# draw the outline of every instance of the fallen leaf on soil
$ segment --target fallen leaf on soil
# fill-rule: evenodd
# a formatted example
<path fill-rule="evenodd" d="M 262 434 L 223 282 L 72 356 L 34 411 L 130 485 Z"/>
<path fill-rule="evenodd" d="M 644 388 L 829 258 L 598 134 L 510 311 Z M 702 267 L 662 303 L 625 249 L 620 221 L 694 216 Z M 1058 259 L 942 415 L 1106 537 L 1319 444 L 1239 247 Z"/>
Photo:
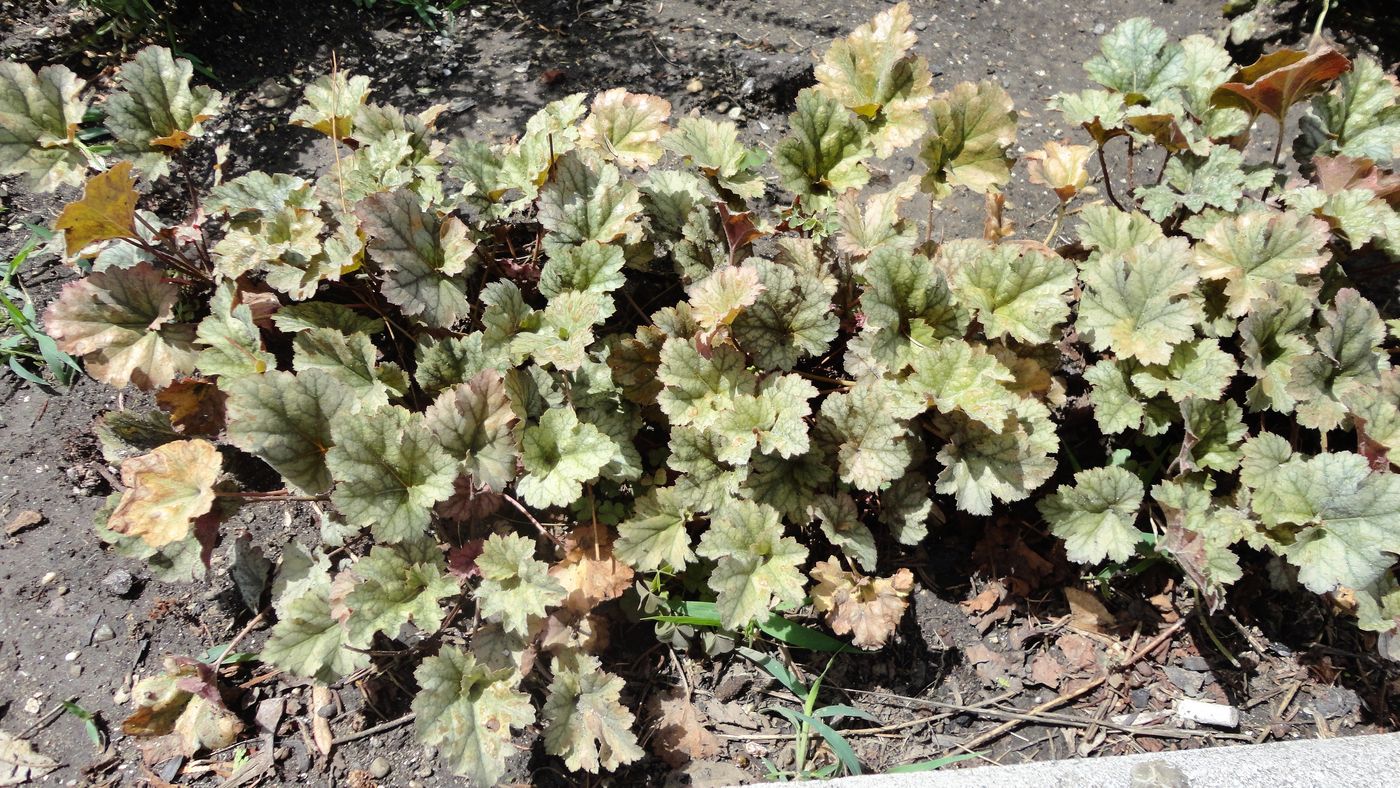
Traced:
<path fill-rule="evenodd" d="M 1096 595 L 1075 587 L 1065 587 L 1063 591 L 1070 609 L 1071 617 L 1069 624 L 1072 628 L 1103 635 L 1108 629 L 1116 626 L 1116 620 Z"/>
<path fill-rule="evenodd" d="M 159 407 L 169 415 L 172 426 L 179 432 L 186 435 L 216 435 L 223 430 L 225 423 L 225 402 L 227 397 L 214 383 L 196 378 L 186 378 L 177 380 L 157 393 L 156 400 Z"/>
<path fill-rule="evenodd" d="M 1000 583 L 992 582 L 985 589 L 973 598 L 959 603 L 964 612 L 970 615 L 977 615 L 984 614 L 993 609 L 1000 600 L 1004 598 L 1006 588 Z"/>
<path fill-rule="evenodd" d="M 1048 653 L 1040 653 L 1031 662 L 1030 678 L 1032 682 L 1051 688 L 1057 688 L 1064 675 L 1064 667 L 1055 657 Z"/>
<path fill-rule="evenodd" d="M 328 755 L 331 750 L 333 738 L 329 720 L 321 715 L 319 710 L 323 707 L 332 703 L 332 694 L 329 688 L 317 685 L 312 690 L 312 706 L 310 710 L 313 740 L 319 752 L 323 755 Z"/>
<path fill-rule="evenodd" d="M 655 734 L 652 740 L 653 749 L 671 768 L 680 768 L 692 760 L 702 760 L 717 755 L 720 750 L 720 742 L 701 722 L 698 710 L 690 701 L 684 688 L 674 687 L 661 694 L 653 696 L 649 707 L 655 722 Z"/>
<path fill-rule="evenodd" d="M 867 577 L 844 571 L 835 559 L 828 559 L 814 566 L 810 576 L 819 583 L 811 592 L 814 607 L 825 615 L 828 624 L 837 635 L 852 634 L 854 645 L 871 651 L 882 647 L 897 627 L 907 607 L 907 597 L 913 586 L 913 575 L 908 569 L 900 569 L 890 578 Z"/>
<path fill-rule="evenodd" d="M 58 766 L 57 762 L 35 751 L 29 742 L 15 738 L 7 732 L 0 731 L 0 786 L 9 786 L 20 785 L 53 772 Z"/>
<path fill-rule="evenodd" d="M 632 568 L 613 557 L 612 535 L 606 528 L 581 526 L 564 538 L 565 557 L 557 564 L 550 568 L 549 573 L 563 585 L 567 593 L 563 606 L 578 613 L 586 613 L 601 603 L 621 596 L 630 586 L 633 576 Z"/>
<path fill-rule="evenodd" d="M 16 514 L 5 527 L 5 532 L 7 536 L 13 536 L 25 529 L 39 524 L 43 522 L 44 516 L 39 512 L 31 510 L 25 510 Z"/>
<path fill-rule="evenodd" d="M 168 657 L 165 661 L 165 673 L 141 680 L 132 691 L 132 700 L 137 706 L 136 711 L 122 723 L 122 732 L 135 737 L 164 737 L 172 733 L 177 737 L 180 752 L 188 757 L 203 749 L 219 749 L 232 744 L 244 725 L 224 704 L 215 682 L 215 674 L 209 666 L 191 659 Z"/>
<path fill-rule="evenodd" d="M 134 219 L 138 195 L 135 189 L 135 179 L 131 176 L 132 162 L 124 161 L 88 180 L 81 199 L 68 204 L 55 221 L 54 228 L 64 233 L 67 253 L 72 256 L 94 242 L 122 238 L 135 238 Z"/>
<path fill-rule="evenodd" d="M 1097 651 L 1094 641 L 1087 637 L 1073 633 L 1067 633 L 1058 639 L 1057 646 L 1065 657 L 1069 669 L 1075 671 L 1087 670 L 1097 665 Z"/>
<path fill-rule="evenodd" d="M 983 643 L 978 643 L 964 648 L 964 654 L 969 662 L 973 665 L 978 676 L 987 684 L 999 684 L 1010 677 L 1011 666 L 1005 655 L 991 649 Z"/>
<path fill-rule="evenodd" d="M 222 461 L 218 450 L 209 442 L 198 439 L 167 443 L 146 454 L 126 460 L 121 464 L 121 477 L 126 489 L 108 522 L 108 528 L 118 533 L 142 537 L 148 546 L 159 547 L 181 540 L 187 536 L 195 519 L 209 512 L 214 502 L 213 486 L 222 468 Z"/>

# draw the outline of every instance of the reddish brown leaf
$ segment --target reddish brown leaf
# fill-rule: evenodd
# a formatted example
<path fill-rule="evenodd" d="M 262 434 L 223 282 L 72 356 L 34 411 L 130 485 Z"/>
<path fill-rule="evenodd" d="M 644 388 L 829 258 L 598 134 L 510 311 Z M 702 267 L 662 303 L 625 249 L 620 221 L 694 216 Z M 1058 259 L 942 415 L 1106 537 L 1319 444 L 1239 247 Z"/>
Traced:
<path fill-rule="evenodd" d="M 477 559 L 483 551 L 484 539 L 473 539 L 460 546 L 451 548 L 448 552 L 447 559 L 448 572 L 465 581 L 473 579 L 480 576 L 480 571 L 476 564 Z"/>
<path fill-rule="evenodd" d="M 448 499 L 437 504 L 434 511 L 440 516 L 461 523 L 472 523 L 494 514 L 504 503 L 502 496 L 486 487 L 477 485 L 470 476 L 459 476 L 454 482 L 454 492 Z"/>
<path fill-rule="evenodd" d="M 1318 185 L 1329 195 L 1348 189 L 1366 189 L 1375 193 L 1378 198 L 1386 200 L 1392 207 L 1400 206 L 1400 175 L 1379 169 L 1371 159 L 1350 157 L 1338 155 L 1331 157 L 1314 157 L 1313 161 Z"/>
<path fill-rule="evenodd" d="M 1087 670 L 1096 666 L 1097 662 L 1097 649 L 1094 641 L 1088 637 L 1074 633 L 1067 633 L 1059 638 L 1056 645 L 1064 656 L 1069 669 L 1077 671 Z"/>
<path fill-rule="evenodd" d="M 1333 49 L 1327 48 L 1311 54 L 1298 50 L 1283 49 L 1263 56 L 1253 64 L 1238 70 L 1231 81 L 1219 86 L 1211 100 L 1218 105 L 1239 105 L 1243 99 L 1244 106 L 1255 113 L 1263 113 L 1281 121 L 1293 104 L 1323 89 L 1333 80 L 1351 69 L 1351 61 Z"/>
<path fill-rule="evenodd" d="M 1040 653 L 1032 660 L 1030 675 L 1031 682 L 1051 688 L 1057 688 L 1064 676 L 1064 667 L 1055 657 L 1048 653 Z"/>

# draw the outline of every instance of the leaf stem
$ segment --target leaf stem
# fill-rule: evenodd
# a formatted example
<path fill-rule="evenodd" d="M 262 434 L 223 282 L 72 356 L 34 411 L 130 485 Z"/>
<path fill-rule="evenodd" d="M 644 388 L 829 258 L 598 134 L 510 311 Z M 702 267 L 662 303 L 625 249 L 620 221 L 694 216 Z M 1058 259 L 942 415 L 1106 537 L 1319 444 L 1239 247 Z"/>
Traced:
<path fill-rule="evenodd" d="M 1111 181 L 1111 177 L 1107 167 L 1103 144 L 1098 145 L 1097 156 L 1100 166 L 1106 193 L 1109 198 L 1118 209 L 1126 212 L 1126 209 L 1116 196 Z"/>
<path fill-rule="evenodd" d="M 272 609 L 270 605 L 261 610 L 257 615 L 246 624 L 224 648 L 215 662 L 212 667 L 216 671 L 222 666 L 224 661 L 235 646 L 254 629 L 257 624 L 261 622 L 268 612 Z"/>
<path fill-rule="evenodd" d="M 519 501 L 514 497 L 506 493 L 502 493 L 502 497 L 526 517 L 528 521 L 532 524 L 541 535 L 544 536 L 557 546 L 561 546 L 561 541 L 553 534 Z"/>

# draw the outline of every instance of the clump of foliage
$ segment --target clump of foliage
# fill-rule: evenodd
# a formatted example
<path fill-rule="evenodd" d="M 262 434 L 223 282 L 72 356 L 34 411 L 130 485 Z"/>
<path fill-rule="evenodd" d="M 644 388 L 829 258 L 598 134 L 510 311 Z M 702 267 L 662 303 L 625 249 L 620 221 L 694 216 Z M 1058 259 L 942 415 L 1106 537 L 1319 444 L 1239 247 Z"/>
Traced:
<path fill-rule="evenodd" d="M 1400 374 L 1389 362 L 1394 333 L 1354 280 L 1396 258 L 1400 89 L 1373 59 L 1283 50 L 1242 68 L 1205 36 L 1174 42 L 1143 18 L 1119 24 L 1085 68 L 1100 87 L 1055 99 L 1092 145 L 1051 143 L 1027 157 L 1031 178 L 1057 195 L 1059 217 L 1046 240 L 1015 239 L 998 193 L 1011 179 L 1017 116 L 1005 91 L 991 82 L 936 86 L 900 4 L 830 47 L 769 157 L 742 142 L 735 125 L 695 115 L 673 118 L 667 101 L 618 89 L 549 103 L 509 145 L 437 138 L 434 109 L 412 115 L 372 101 L 369 80 L 338 72 L 311 83 L 291 122 L 325 135 L 336 164 L 317 179 L 257 171 L 218 183 L 188 217 L 141 211 L 136 176 L 159 182 L 222 106 L 167 50 L 149 48 L 123 69 L 106 109 L 117 164 L 98 160 L 75 141 L 84 85 L 64 68 L 2 67 L 0 165 L 42 188 L 86 184 L 57 220 L 70 256 L 92 272 L 68 286 L 44 317 L 48 333 L 102 382 L 156 391 L 165 412 L 110 416 L 100 432 L 124 484 L 99 532 L 121 552 L 149 559 L 165 577 L 199 577 L 229 512 L 249 502 L 311 500 L 321 514 L 321 544 L 288 546 L 271 580 L 273 628 L 259 658 L 293 674 L 331 683 L 366 669 L 385 644 L 415 630 L 418 735 L 483 785 L 501 778 L 515 731 L 539 724 L 545 749 L 572 770 L 611 770 L 641 755 L 622 680 L 604 669 L 610 606 L 660 616 L 659 635 L 680 635 L 687 605 L 707 603 L 722 627 L 741 635 L 772 627 L 774 611 L 810 607 L 858 648 L 879 649 L 900 622 L 914 579 L 893 561 L 951 507 L 969 516 L 1039 512 L 1076 562 L 1092 564 L 1154 554 L 1174 560 L 1212 608 L 1221 605 L 1245 555 L 1270 554 L 1307 589 L 1353 601 L 1361 627 L 1391 635 L 1400 621 L 1400 488 L 1388 453 L 1400 444 Z M 1088 204 L 1089 162 L 1110 145 L 1166 157 L 1160 179 Z M 989 204 L 985 237 L 941 242 L 906 210 L 919 193 L 938 203 L 971 192 Z M 925 171 L 881 190 L 867 188 L 882 159 L 913 148 Z M 1294 152 L 1308 178 L 1286 181 L 1280 124 L 1296 105 L 1304 112 Z M 253 457 L 283 477 L 285 489 L 244 488 Z M 1242 153 L 1257 127 L 1271 144 L 1262 162 Z"/>

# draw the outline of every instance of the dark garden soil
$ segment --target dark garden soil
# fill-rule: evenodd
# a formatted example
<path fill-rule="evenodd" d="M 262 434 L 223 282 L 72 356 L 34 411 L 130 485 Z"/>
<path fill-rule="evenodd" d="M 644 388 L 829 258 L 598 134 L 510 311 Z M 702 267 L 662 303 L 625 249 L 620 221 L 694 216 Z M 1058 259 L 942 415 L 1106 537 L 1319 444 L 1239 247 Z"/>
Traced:
<path fill-rule="evenodd" d="M 978 753 L 960 767 L 1395 730 L 1390 694 L 1400 674 L 1375 656 L 1375 643 L 1320 599 L 1273 591 L 1262 566 L 1232 590 L 1230 613 L 1198 614 L 1191 596 L 1163 566 L 1104 588 L 1105 610 L 1066 597 L 1065 589 L 1089 588 L 1028 511 L 992 518 L 954 517 L 902 560 L 920 582 L 902 628 L 883 653 L 839 655 L 826 678 L 823 702 L 856 705 L 879 721 L 846 723 L 855 752 L 872 772 L 953 752 Z M 735 117 L 752 139 L 770 140 L 811 75 L 812 54 L 884 8 L 882 0 L 785 0 L 725 3 L 670 0 L 480 2 L 454 13 L 434 31 L 386 0 L 367 11 L 346 0 L 191 1 L 180 47 L 198 57 L 230 99 L 231 110 L 215 125 L 214 140 L 231 145 L 230 175 L 254 168 L 317 174 L 331 154 L 316 134 L 284 124 L 305 83 L 332 65 L 374 77 L 374 98 L 412 111 L 443 103 L 442 139 L 461 134 L 504 140 L 544 103 L 570 93 L 622 86 L 667 97 L 677 114 L 693 111 Z M 200 655 L 234 637 L 252 618 L 228 580 L 226 549 L 218 550 L 206 584 L 170 585 L 151 580 L 142 565 L 104 551 L 90 525 L 113 480 L 90 431 L 103 411 L 147 404 L 85 379 L 67 390 L 47 393 L 0 372 L 0 726 L 64 765 L 46 779 L 71 784 L 229 783 L 235 751 L 146 763 L 136 741 L 119 733 L 133 677 L 149 674 L 167 654 Z M 1219 0 L 943 0 L 913 2 L 919 37 L 940 86 L 986 78 L 1003 83 L 1021 109 L 1021 150 L 1073 133 L 1043 107 L 1053 94 L 1086 86 L 1082 67 L 1102 32 L 1129 16 L 1147 15 L 1176 36 L 1219 29 Z M 412 742 L 411 726 L 389 724 L 406 714 L 412 672 L 400 670 L 336 689 L 333 709 L 319 709 L 309 686 L 264 668 L 242 665 L 227 677 L 248 720 L 263 699 L 284 700 L 272 744 L 250 732 L 247 755 L 265 758 L 266 769 L 234 784 L 436 785 L 448 783 L 449 768 Z M 707 660 L 657 643 L 648 626 L 617 620 L 608 662 L 629 681 L 626 701 L 645 720 L 651 697 L 677 685 L 687 687 L 719 749 L 679 774 L 653 755 L 605 780 L 621 784 L 717 784 L 761 777 L 764 760 L 791 766 L 791 728 L 762 707 L 792 703 L 775 682 L 732 653 Z M 92 27 L 72 3 L 0 0 L 0 58 L 64 63 L 99 84 L 111 74 L 111 42 L 74 43 Z M 1387 0 L 1355 0 L 1334 11 L 1329 31 L 1346 50 L 1370 50 L 1392 68 L 1399 53 Z M 28 223 L 49 225 L 63 201 L 0 180 L 0 259 L 25 242 Z M 247 508 L 225 527 L 224 544 L 245 530 L 273 555 L 310 519 L 307 511 L 268 505 Z M 541 754 L 526 735 L 506 780 L 524 784 L 573 784 L 559 761 Z M 1180 697 L 1233 704 L 1242 714 L 1236 730 L 1188 727 L 1170 714 Z M 72 274 L 51 258 L 28 267 L 23 281 L 43 306 Z M 982 204 L 954 203 L 936 221 L 946 237 L 981 234 Z M 1017 225 L 1046 224 L 1049 203 L 1014 182 L 1007 196 Z M 1311 17 L 1288 8 L 1268 29 L 1270 45 L 1295 44 L 1311 32 Z M 69 699 L 97 715 L 112 740 L 101 752 L 74 715 L 50 713 Z M 343 743 L 325 758 L 311 742 L 311 718 L 321 710 Z M 43 518 L 12 533 L 5 527 L 26 511 Z M 255 652 L 265 632 L 257 626 L 238 648 Z M 798 656 L 799 663 L 820 674 L 826 658 Z M 372 777 L 369 765 L 383 757 L 388 776 Z M 886 176 L 897 180 L 915 165 L 905 160 Z"/>

